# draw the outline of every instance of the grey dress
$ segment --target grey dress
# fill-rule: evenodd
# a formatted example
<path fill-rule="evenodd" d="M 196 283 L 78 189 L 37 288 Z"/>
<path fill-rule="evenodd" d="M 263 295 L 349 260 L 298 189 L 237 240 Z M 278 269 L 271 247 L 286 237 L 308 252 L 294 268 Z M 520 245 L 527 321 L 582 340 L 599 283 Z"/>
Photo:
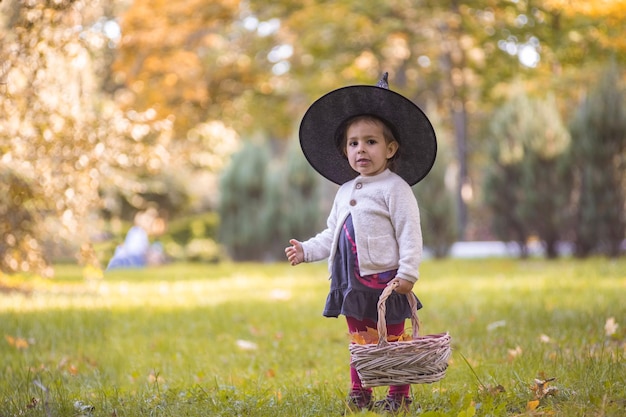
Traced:
<path fill-rule="evenodd" d="M 337 251 L 332 265 L 331 286 L 324 310 L 323 315 L 327 317 L 337 317 L 341 315 L 352 317 L 358 320 L 368 319 L 377 322 L 377 303 L 382 291 L 389 281 L 395 278 L 396 270 L 386 271 L 381 273 L 363 276 L 359 275 L 356 241 L 351 216 L 348 216 L 343 226 L 343 230 L 339 238 Z M 406 296 L 393 292 L 387 300 L 386 324 L 398 324 L 411 317 L 411 311 Z M 416 296 L 418 309 L 423 308 Z"/>

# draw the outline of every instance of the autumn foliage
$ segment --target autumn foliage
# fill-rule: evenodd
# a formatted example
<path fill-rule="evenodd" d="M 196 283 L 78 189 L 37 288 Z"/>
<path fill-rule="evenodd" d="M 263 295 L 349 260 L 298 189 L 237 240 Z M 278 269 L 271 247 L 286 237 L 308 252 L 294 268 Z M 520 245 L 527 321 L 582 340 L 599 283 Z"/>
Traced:
<path fill-rule="evenodd" d="M 352 343 L 364 345 L 369 344 L 377 344 L 379 340 L 379 335 L 377 330 L 369 327 L 367 327 L 366 331 L 362 331 L 350 333 L 350 338 Z M 387 342 L 402 342 L 414 340 L 411 334 L 405 332 L 401 335 L 387 335 Z"/>
<path fill-rule="evenodd" d="M 371 83 L 388 70 L 393 89 L 412 99 L 450 131 L 438 128 L 438 137 L 457 157 L 456 181 L 447 188 L 457 193 L 457 221 L 465 228 L 465 197 L 482 194 L 471 189 L 485 170 L 483 123 L 510 92 L 511 81 L 518 78 L 530 94 L 556 93 L 559 109 L 568 117 L 591 83 L 598 79 L 597 70 L 612 59 L 624 63 L 626 2 L 602 0 L 570 0 L 446 2 L 366 2 L 351 0 L 317 2 L 213 0 L 166 1 L 4 0 L 0 2 L 0 179 L 0 270 L 9 273 L 39 273 L 49 277 L 52 258 L 60 259 L 59 248 L 71 248 L 84 263 L 97 266 L 98 261 L 90 247 L 94 236 L 106 235 L 109 217 L 119 220 L 124 209 L 143 210 L 149 197 L 166 195 L 172 201 L 184 192 L 207 205 L 184 209 L 188 211 L 214 210 L 219 191 L 214 176 L 220 173 L 245 134 L 269 141 L 277 152 L 296 134 L 295 126 L 308 105 L 325 92 L 346 84 Z M 472 228 L 483 233 L 481 219 L 470 219 Z M 424 212 L 433 211 L 430 198 L 424 202 Z M 198 180 L 200 170 L 209 177 Z M 476 203 L 475 212 L 485 211 Z"/>

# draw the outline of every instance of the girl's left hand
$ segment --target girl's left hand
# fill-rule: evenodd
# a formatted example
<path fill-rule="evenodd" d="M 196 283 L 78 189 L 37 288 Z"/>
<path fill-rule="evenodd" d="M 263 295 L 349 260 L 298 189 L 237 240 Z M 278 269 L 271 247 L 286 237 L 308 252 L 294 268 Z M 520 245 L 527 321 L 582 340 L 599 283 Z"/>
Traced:
<path fill-rule="evenodd" d="M 388 283 L 388 285 L 393 285 L 391 284 L 397 283 L 397 285 L 395 289 L 396 292 L 400 294 L 407 294 L 411 292 L 413 288 L 414 285 L 415 284 L 407 280 L 399 278 L 394 278 L 393 280 Z"/>

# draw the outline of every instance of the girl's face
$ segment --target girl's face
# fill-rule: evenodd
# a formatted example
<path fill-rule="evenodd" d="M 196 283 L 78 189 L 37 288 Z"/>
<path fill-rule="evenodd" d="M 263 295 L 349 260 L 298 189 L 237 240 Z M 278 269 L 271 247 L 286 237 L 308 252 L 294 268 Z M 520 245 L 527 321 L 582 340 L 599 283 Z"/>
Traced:
<path fill-rule="evenodd" d="M 387 167 L 388 159 L 392 158 L 398 149 L 398 143 L 394 141 L 387 143 L 383 134 L 383 127 L 382 122 L 367 120 L 358 120 L 351 124 L 347 130 L 346 153 L 349 163 L 353 170 L 364 176 L 373 176 L 382 173 Z"/>

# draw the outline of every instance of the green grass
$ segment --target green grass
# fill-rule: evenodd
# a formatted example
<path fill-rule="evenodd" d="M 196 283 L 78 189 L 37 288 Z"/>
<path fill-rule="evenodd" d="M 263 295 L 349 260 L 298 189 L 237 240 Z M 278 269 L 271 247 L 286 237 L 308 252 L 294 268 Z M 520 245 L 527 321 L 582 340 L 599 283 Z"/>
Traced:
<path fill-rule="evenodd" d="M 91 416 L 341 416 L 345 411 L 344 399 L 349 385 L 347 338 L 344 319 L 323 319 L 321 313 L 329 285 L 324 263 L 291 267 L 285 264 L 170 265 L 159 268 L 108 273 L 102 281 L 86 282 L 77 266 L 59 266 L 53 284 L 32 283 L 33 292 L 0 292 L 0 416 L 77 416 L 76 400 L 95 407 Z M 428 261 L 421 268 L 422 277 L 414 289 L 425 306 L 420 312 L 423 334 L 449 331 L 453 338 L 453 353 L 446 378 L 432 385 L 415 385 L 411 390 L 417 405 L 410 414 L 426 416 L 617 416 L 626 415 L 626 260 L 557 261 L 496 259 Z M 534 379 L 554 377 L 555 394 L 542 398 L 534 412 L 526 409 L 535 398 Z M 605 324 L 612 316 L 620 326 L 612 336 L 606 335 Z M 376 397 L 384 396 L 384 388 L 375 388 Z"/>

